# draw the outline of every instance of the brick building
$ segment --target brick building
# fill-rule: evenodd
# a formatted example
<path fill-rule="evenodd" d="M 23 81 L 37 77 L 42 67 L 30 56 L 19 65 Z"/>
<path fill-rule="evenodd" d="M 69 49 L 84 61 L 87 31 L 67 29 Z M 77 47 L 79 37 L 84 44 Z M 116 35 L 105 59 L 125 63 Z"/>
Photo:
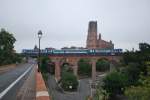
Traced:
<path fill-rule="evenodd" d="M 109 42 L 104 40 L 102 40 L 101 35 L 100 33 L 98 37 L 97 33 L 98 35 L 97 30 L 97 21 L 90 21 L 89 24 L 88 28 L 88 32 L 86 44 L 86 48 L 91 49 L 113 49 L 114 47 L 114 45 L 111 40 Z"/>

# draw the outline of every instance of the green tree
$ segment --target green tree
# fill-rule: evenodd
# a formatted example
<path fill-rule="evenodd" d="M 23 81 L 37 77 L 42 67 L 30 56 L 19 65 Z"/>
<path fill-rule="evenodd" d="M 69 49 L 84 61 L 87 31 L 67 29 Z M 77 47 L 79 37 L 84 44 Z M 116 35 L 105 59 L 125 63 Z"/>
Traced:
<path fill-rule="evenodd" d="M 131 51 L 127 51 L 123 53 L 123 62 L 126 66 L 127 65 L 130 63 L 134 63 L 132 62 L 136 63 L 139 63 L 141 60 L 139 56 L 138 52 Z"/>
<path fill-rule="evenodd" d="M 14 63 L 17 61 L 15 60 L 14 59 L 15 55 L 16 57 L 14 49 L 14 44 L 16 40 L 13 35 L 14 34 L 11 34 L 3 29 L 1 29 L 0 34 L 0 65 L 2 65 Z"/>
<path fill-rule="evenodd" d="M 150 76 L 141 76 L 141 79 L 139 80 L 141 83 L 141 85 L 137 86 L 133 86 L 126 88 L 125 93 L 125 94 L 128 98 L 130 100 L 149 100 L 150 96 Z"/>
<path fill-rule="evenodd" d="M 104 82 L 102 87 L 105 91 L 106 89 L 107 95 L 108 93 L 110 97 L 114 97 L 118 94 L 123 94 L 127 81 L 127 76 L 126 76 L 123 74 L 119 72 L 112 72 L 106 76 L 103 81 Z"/>
<path fill-rule="evenodd" d="M 91 74 L 92 67 L 89 60 L 87 59 L 80 59 L 78 63 L 78 74 L 80 75 L 84 75 L 82 76 L 86 75 L 90 76 Z"/>
<path fill-rule="evenodd" d="M 50 59 L 46 56 L 45 56 L 41 58 L 41 64 L 40 69 L 42 73 L 46 73 L 49 72 L 49 66 L 50 68 L 49 63 L 51 63 L 51 59 Z"/>
<path fill-rule="evenodd" d="M 130 63 L 127 67 L 120 71 L 128 77 L 128 83 L 127 81 L 128 85 L 137 85 L 138 83 L 138 79 L 139 81 L 141 71 L 139 67 L 140 65 L 137 63 Z"/>
<path fill-rule="evenodd" d="M 69 72 L 63 72 L 61 80 L 61 87 L 66 91 L 72 91 L 77 90 L 78 85 L 78 81 L 77 78 L 73 73 Z"/>
<path fill-rule="evenodd" d="M 128 100 L 149 100 L 150 98 L 150 89 L 145 87 L 138 86 L 136 87 L 131 87 L 126 89 L 125 94 L 128 98 Z"/>
<path fill-rule="evenodd" d="M 99 71 L 105 71 L 109 70 L 110 66 L 110 65 L 109 61 L 108 61 L 104 59 L 99 59 L 96 64 L 96 70 Z"/>
<path fill-rule="evenodd" d="M 150 53 L 150 44 L 146 43 L 139 43 L 139 47 L 140 51 L 146 53 Z"/>
<path fill-rule="evenodd" d="M 139 49 L 141 50 L 137 51 L 126 51 L 123 55 L 123 62 L 125 66 L 127 66 L 131 63 L 136 63 L 140 65 L 138 66 L 141 72 L 146 75 L 147 73 L 147 68 L 145 63 L 146 61 L 150 61 L 150 45 L 147 43 L 139 43 Z"/>

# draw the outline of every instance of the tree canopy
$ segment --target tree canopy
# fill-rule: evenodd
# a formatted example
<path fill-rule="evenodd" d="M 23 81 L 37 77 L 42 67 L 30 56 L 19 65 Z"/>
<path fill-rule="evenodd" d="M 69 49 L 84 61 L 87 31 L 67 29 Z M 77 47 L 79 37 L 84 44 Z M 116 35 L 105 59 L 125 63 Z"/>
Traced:
<path fill-rule="evenodd" d="M 102 87 L 105 91 L 106 90 L 107 93 L 111 96 L 115 96 L 117 94 L 122 94 L 124 91 L 127 81 L 127 76 L 119 72 L 112 72 L 106 76 L 103 81 L 104 83 Z"/>
<path fill-rule="evenodd" d="M 10 64 L 16 62 L 16 61 L 17 59 L 16 58 L 17 55 L 15 54 L 14 45 L 14 44 L 16 40 L 14 36 L 12 36 L 14 35 L 8 32 L 4 29 L 1 29 L 0 34 L 0 65 Z M 13 59 L 16 59 L 16 60 L 15 60 Z"/>
<path fill-rule="evenodd" d="M 109 61 L 108 61 L 104 59 L 99 59 L 96 64 L 96 70 L 99 71 L 105 71 L 109 70 L 110 66 L 110 65 Z"/>
<path fill-rule="evenodd" d="M 139 43 L 139 50 L 137 51 L 128 51 L 124 52 L 123 57 L 122 63 L 119 70 L 113 72 L 109 74 L 107 74 L 103 81 L 103 85 L 101 86 L 104 91 L 109 95 L 109 97 L 120 95 L 120 94 L 123 95 L 127 96 L 129 100 L 149 100 L 150 96 L 149 94 L 150 90 L 150 53 L 150 45 L 147 43 Z M 143 77 L 141 77 L 142 75 Z M 142 78 L 144 77 L 144 79 Z"/>
<path fill-rule="evenodd" d="M 90 76 L 91 74 L 92 66 L 91 68 L 92 64 L 91 66 L 89 59 L 80 59 L 78 63 L 78 71 L 79 75 L 84 75 L 82 76 L 86 75 Z"/>

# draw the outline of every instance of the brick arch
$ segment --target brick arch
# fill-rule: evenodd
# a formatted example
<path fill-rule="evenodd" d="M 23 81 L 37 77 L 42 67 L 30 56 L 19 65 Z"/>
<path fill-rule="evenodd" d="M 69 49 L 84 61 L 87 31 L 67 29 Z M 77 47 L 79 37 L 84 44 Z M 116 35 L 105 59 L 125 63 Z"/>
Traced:
<path fill-rule="evenodd" d="M 98 58 L 96 62 L 96 72 L 100 72 L 98 71 L 99 67 L 98 65 L 97 67 L 98 62 L 101 61 L 99 62 L 103 61 L 101 62 L 105 61 L 109 63 L 107 71 L 110 69 L 111 60 L 107 58 L 101 57 L 102 58 Z M 102 69 L 105 67 L 103 66 L 100 67 L 104 67 Z M 104 71 L 105 71 L 105 70 L 104 69 Z"/>
<path fill-rule="evenodd" d="M 60 64 L 61 66 L 64 62 L 68 62 L 71 66 L 72 64 L 73 71 L 76 76 L 78 76 L 77 73 L 78 69 L 78 65 L 77 64 L 79 60 L 84 58 L 86 59 L 90 59 L 90 63 L 92 64 L 92 80 L 95 80 L 96 76 L 96 63 L 98 59 L 100 59 L 104 58 L 111 62 L 113 61 L 118 62 L 119 62 L 120 58 L 120 56 L 65 56 L 61 55 L 63 56 L 49 56 L 50 59 L 55 62 L 55 76 L 56 80 L 60 80 L 61 76 L 60 71 L 61 73 L 61 68 Z"/>
<path fill-rule="evenodd" d="M 104 60 L 111 61 L 111 60 L 105 57 L 100 57 L 102 58 L 98 58 L 97 61 L 100 60 Z"/>

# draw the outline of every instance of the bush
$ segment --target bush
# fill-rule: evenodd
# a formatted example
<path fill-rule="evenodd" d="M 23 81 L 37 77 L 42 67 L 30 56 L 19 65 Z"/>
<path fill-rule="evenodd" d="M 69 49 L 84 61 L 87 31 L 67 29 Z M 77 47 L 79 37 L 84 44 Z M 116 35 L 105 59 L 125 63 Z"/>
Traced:
<path fill-rule="evenodd" d="M 122 94 L 124 91 L 124 89 L 126 85 L 127 81 L 127 77 L 123 74 L 119 72 L 113 72 L 109 74 L 104 78 L 103 83 L 104 81 L 104 83 L 102 87 L 105 91 L 106 89 L 106 91 L 109 95 L 110 96 L 116 96 L 118 94 Z"/>
<path fill-rule="evenodd" d="M 88 59 L 80 59 L 78 63 L 78 74 L 80 75 L 84 75 L 82 76 L 86 75 L 91 76 L 91 72 L 92 68 L 91 64 L 90 64 Z"/>
<path fill-rule="evenodd" d="M 125 94 L 128 98 L 130 100 L 149 100 L 150 96 L 150 76 L 145 76 L 141 75 L 139 81 L 141 84 L 138 86 L 133 86 L 126 88 L 125 93 Z"/>
<path fill-rule="evenodd" d="M 150 98 L 150 88 L 148 88 L 139 86 L 137 87 L 131 87 L 126 89 L 125 94 L 128 98 L 128 100 L 149 100 Z"/>
<path fill-rule="evenodd" d="M 61 80 L 61 87 L 66 91 L 70 91 L 77 90 L 78 85 L 78 81 L 76 76 L 72 73 L 68 72 L 63 72 Z"/>
<path fill-rule="evenodd" d="M 96 70 L 99 71 L 105 71 L 109 70 L 110 66 L 110 64 L 107 60 L 103 59 L 99 59 L 96 64 Z"/>
<path fill-rule="evenodd" d="M 137 85 L 138 83 L 138 81 L 140 77 L 139 78 L 140 74 L 140 70 L 138 66 L 140 66 L 138 64 L 134 63 L 130 63 L 126 68 L 122 70 L 122 73 L 126 75 L 128 78 L 128 83 L 129 87 L 131 85 Z"/>
<path fill-rule="evenodd" d="M 43 57 L 41 58 L 41 62 L 40 71 L 43 73 L 47 73 L 48 71 L 49 63 L 52 61 L 47 57 Z"/>
<path fill-rule="evenodd" d="M 69 63 L 65 63 L 61 66 L 61 70 L 62 74 L 64 72 L 71 72 L 72 74 L 73 70 L 70 66 Z"/>

